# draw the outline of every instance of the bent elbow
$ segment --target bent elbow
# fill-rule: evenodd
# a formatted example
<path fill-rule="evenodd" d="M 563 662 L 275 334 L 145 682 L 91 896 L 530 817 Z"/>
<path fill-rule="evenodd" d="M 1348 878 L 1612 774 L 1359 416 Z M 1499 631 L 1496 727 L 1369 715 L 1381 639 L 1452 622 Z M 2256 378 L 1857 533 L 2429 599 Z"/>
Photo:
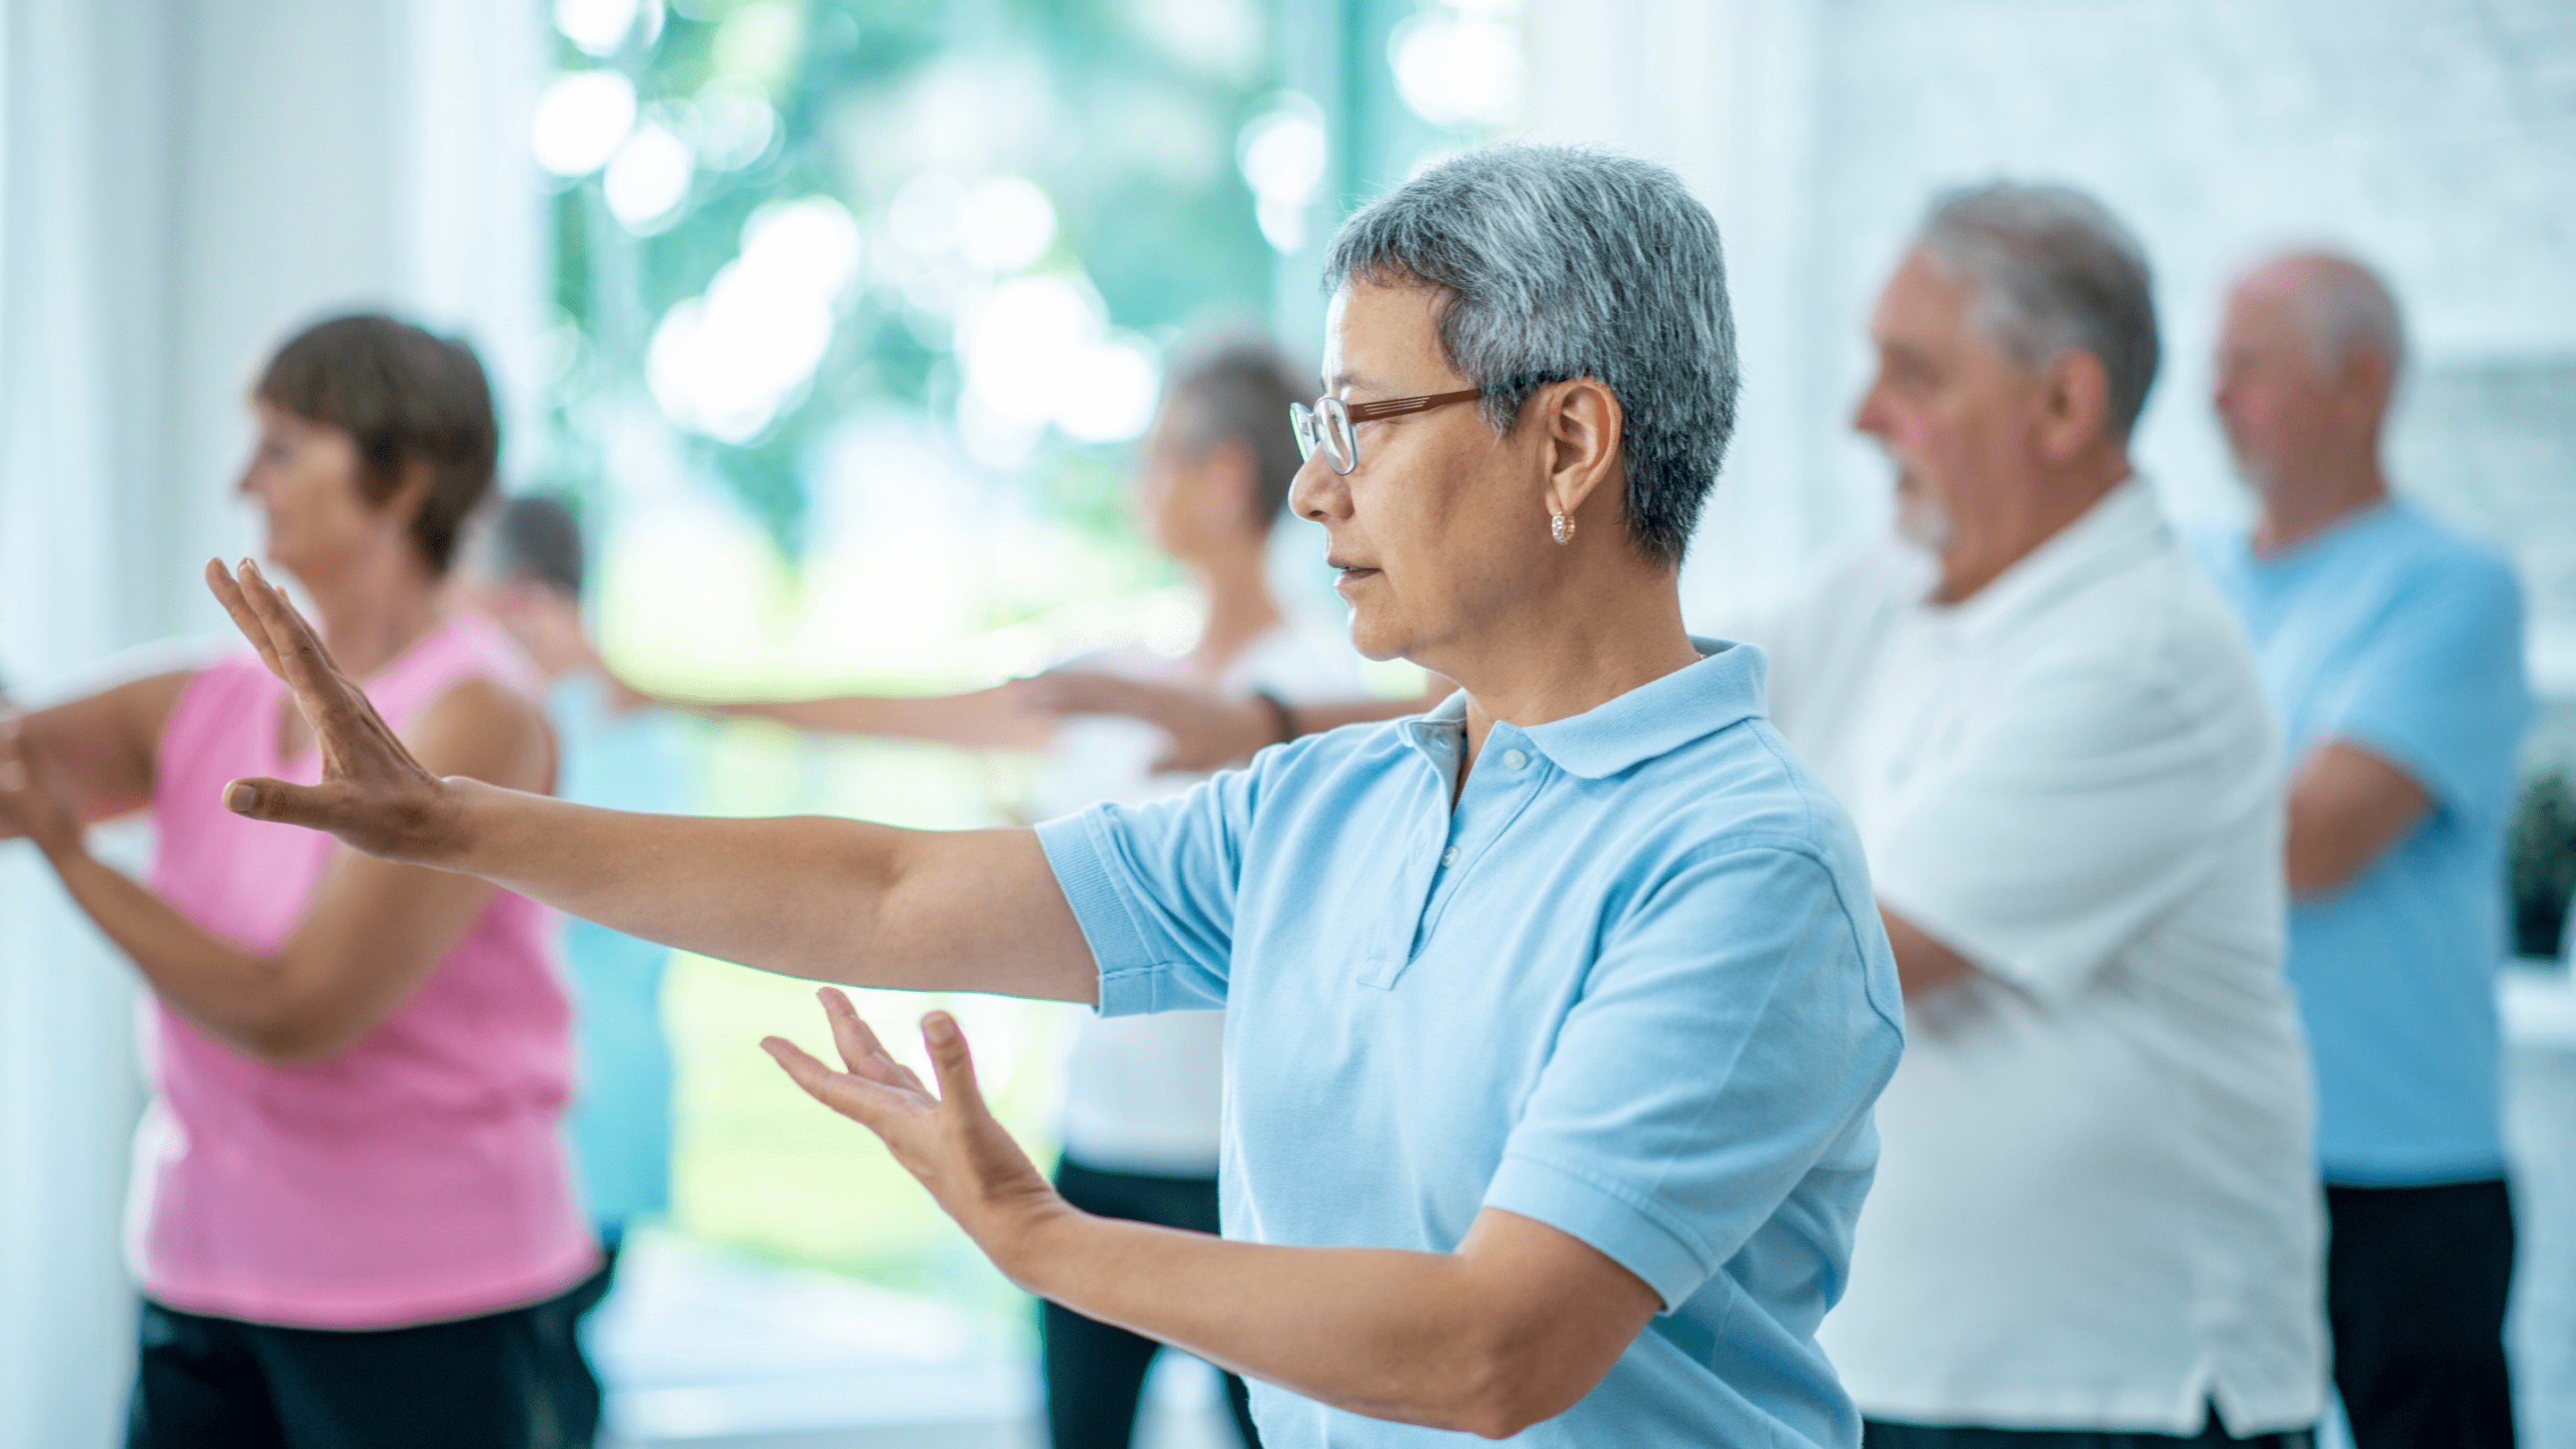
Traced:
<path fill-rule="evenodd" d="M 319 1013 L 283 1010 L 265 1014 L 259 1019 L 238 1023 L 224 1035 L 232 1047 L 265 1067 L 292 1068 L 314 1065 L 333 1057 L 351 1045 L 362 1032 L 352 1032 L 342 1023 L 326 1020 Z"/>
<path fill-rule="evenodd" d="M 1483 1346 L 1474 1351 L 1445 1426 L 1489 1440 L 1505 1440 L 1570 1410 L 1592 1386 L 1567 1382 L 1561 1364 L 1553 1365 L 1527 1350 L 1536 1346 L 1525 1342 L 1518 1345 L 1499 1343 Z"/>

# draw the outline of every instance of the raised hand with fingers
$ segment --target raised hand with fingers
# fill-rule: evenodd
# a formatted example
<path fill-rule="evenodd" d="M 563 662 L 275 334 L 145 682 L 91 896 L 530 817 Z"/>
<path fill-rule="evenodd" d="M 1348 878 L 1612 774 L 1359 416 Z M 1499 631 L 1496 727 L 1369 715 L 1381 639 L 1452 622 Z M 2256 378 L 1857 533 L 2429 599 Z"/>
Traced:
<path fill-rule="evenodd" d="M 450 836 L 447 783 L 421 765 L 290 602 L 246 558 L 234 572 L 211 560 L 206 575 L 209 587 L 270 670 L 288 685 L 319 746 L 324 768 L 319 783 L 306 787 L 267 777 L 236 780 L 225 786 L 224 805 L 237 814 L 325 831 L 362 853 L 405 863 L 437 865 Z"/>
<path fill-rule="evenodd" d="M 761 1044 L 811 1097 L 872 1131 L 1004 1272 L 1018 1279 L 1016 1249 L 1034 1228 L 1050 1217 L 1074 1212 L 989 1111 L 980 1093 L 968 1047 L 952 1016 L 936 1010 L 923 1017 L 923 1034 L 937 1080 L 936 1096 L 912 1070 L 895 1061 L 841 990 L 827 987 L 818 992 L 846 1071 L 836 1071 L 784 1038 L 768 1037 Z"/>

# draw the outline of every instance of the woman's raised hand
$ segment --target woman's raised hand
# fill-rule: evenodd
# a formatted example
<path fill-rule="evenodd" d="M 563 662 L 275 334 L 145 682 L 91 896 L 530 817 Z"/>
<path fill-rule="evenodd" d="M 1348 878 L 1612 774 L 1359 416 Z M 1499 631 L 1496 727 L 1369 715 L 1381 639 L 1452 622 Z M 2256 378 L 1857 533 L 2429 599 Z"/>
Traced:
<path fill-rule="evenodd" d="M 837 1071 L 781 1037 L 766 1038 L 761 1044 L 802 1088 L 820 1102 L 871 1130 L 1008 1276 L 1020 1277 L 1015 1265 L 1030 1230 L 1053 1213 L 1072 1211 L 988 1109 L 980 1093 L 968 1047 L 952 1016 L 936 1011 L 923 1017 L 923 1033 L 938 1083 L 935 1097 L 915 1073 L 892 1058 L 842 990 L 826 987 L 819 992 L 845 1071 Z"/>
<path fill-rule="evenodd" d="M 264 579 L 254 563 L 246 560 L 234 572 L 211 560 L 206 573 L 208 585 L 273 674 L 287 683 L 319 746 L 324 766 L 319 784 L 302 786 L 270 778 L 239 779 L 226 785 L 223 804 L 237 814 L 325 831 L 363 853 L 403 862 L 435 864 L 451 841 L 449 787 L 420 764 L 372 706 L 362 689 L 336 665 L 324 644 L 286 598 Z"/>

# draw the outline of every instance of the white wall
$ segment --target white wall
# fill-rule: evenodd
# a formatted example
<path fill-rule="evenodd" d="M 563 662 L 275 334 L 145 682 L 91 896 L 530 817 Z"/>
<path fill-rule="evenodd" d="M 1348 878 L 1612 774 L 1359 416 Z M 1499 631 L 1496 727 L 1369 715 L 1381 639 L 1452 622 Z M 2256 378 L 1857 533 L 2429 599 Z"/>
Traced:
<path fill-rule="evenodd" d="M 1868 305 L 1933 191 L 1999 176 L 2067 181 L 2092 190 L 2140 233 L 2155 263 L 2168 362 L 2143 423 L 2137 454 L 2180 515 L 2231 514 L 2242 507 L 2205 407 L 2219 293 L 2231 272 L 2270 244 L 2314 239 L 2350 248 L 2388 273 L 2432 369 L 2474 367 L 2501 359 L 2576 358 L 2576 6 L 2556 0 L 1777 0 L 1531 0 L 1532 135 L 1614 144 L 1673 163 L 1713 206 L 1728 237 L 1746 366 L 1745 425 L 1688 584 L 1695 609 L 1772 581 L 1834 539 L 1885 518 L 1886 469 L 1844 426 L 1869 364 L 1861 333 Z"/>
<path fill-rule="evenodd" d="M 332 308 L 393 306 L 485 341 L 510 413 L 525 417 L 525 363 L 543 321 L 541 209 L 518 146 L 545 54 L 542 8 L 509 0 L 0 0 L 0 680 L 32 705 L 136 664 L 139 645 L 224 628 L 196 578 L 205 556 L 246 551 L 253 539 L 229 492 L 248 438 L 242 396 L 261 354 L 295 324 Z M 0 1446 L 81 1446 L 115 1439 L 129 1370 L 132 1297 L 117 1254 L 126 1137 L 138 1100 L 130 976 L 22 847 L 0 846 Z M 130 856 L 142 843 L 130 834 L 110 845 Z"/>

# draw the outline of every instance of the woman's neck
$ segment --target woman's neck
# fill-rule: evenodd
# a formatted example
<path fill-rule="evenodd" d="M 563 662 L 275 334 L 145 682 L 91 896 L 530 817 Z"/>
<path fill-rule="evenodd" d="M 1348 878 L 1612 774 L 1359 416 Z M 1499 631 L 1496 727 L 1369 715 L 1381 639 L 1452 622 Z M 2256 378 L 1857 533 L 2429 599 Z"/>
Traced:
<path fill-rule="evenodd" d="M 1207 616 L 1198 642 L 1188 659 L 1192 672 L 1211 682 L 1225 673 L 1253 643 L 1281 625 L 1285 619 L 1267 585 L 1261 539 L 1226 551 L 1225 556 L 1193 561 L 1207 605 Z"/>
<path fill-rule="evenodd" d="M 416 558 L 356 561 L 342 570 L 298 576 L 310 598 L 323 640 L 342 670 L 359 681 L 373 677 L 442 622 L 433 579 Z"/>
<path fill-rule="evenodd" d="M 1611 567 L 1587 570 L 1553 592 L 1553 604 L 1535 594 L 1509 618 L 1490 621 L 1480 647 L 1440 652 L 1442 658 L 1416 661 L 1456 681 L 1468 696 L 1467 727 L 1471 761 L 1497 720 L 1525 727 L 1579 715 L 1697 662 L 1701 657 L 1682 619 L 1675 571 L 1620 560 Z"/>

